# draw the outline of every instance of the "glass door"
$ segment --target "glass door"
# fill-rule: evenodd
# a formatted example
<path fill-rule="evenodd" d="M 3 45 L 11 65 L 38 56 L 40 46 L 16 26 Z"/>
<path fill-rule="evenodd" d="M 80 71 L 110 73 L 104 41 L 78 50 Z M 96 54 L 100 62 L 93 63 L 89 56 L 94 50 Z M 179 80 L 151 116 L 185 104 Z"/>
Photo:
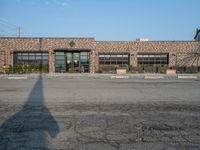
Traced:
<path fill-rule="evenodd" d="M 89 72 L 89 52 L 74 52 L 70 51 L 66 52 L 63 51 L 59 52 L 60 51 L 56 52 L 56 56 L 55 63 L 56 72 L 63 72 L 80 73 Z"/>
<path fill-rule="evenodd" d="M 73 72 L 73 66 L 72 57 L 72 53 L 66 53 L 66 72 Z"/>
<path fill-rule="evenodd" d="M 73 58 L 72 56 L 73 60 L 72 58 L 73 68 L 73 72 L 80 72 L 80 52 L 75 52 L 71 54 L 73 54 Z"/>
<path fill-rule="evenodd" d="M 80 72 L 80 52 L 66 52 L 66 72 Z"/>

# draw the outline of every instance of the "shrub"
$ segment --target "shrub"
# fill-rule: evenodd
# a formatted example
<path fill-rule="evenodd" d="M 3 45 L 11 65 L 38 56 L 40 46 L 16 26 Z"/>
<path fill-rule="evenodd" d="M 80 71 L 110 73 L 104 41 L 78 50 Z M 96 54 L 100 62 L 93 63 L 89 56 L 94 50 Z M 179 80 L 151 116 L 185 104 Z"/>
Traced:
<path fill-rule="evenodd" d="M 165 73 L 168 68 L 169 67 L 157 67 L 157 73 Z"/>
<path fill-rule="evenodd" d="M 12 66 L 12 69 L 10 66 L 10 71 L 8 72 L 19 73 L 37 73 L 39 72 L 48 73 L 49 70 L 48 67 L 47 63 L 46 65 L 28 64 L 24 65 L 25 64 L 16 64 Z"/>
<path fill-rule="evenodd" d="M 101 72 L 110 72 L 111 70 L 111 72 L 116 70 L 117 67 L 114 65 L 103 65 L 105 66 L 100 66 L 99 69 Z"/>
<path fill-rule="evenodd" d="M 131 66 L 130 69 L 131 72 L 143 72 L 143 67 L 139 66 L 137 67 Z"/>
<path fill-rule="evenodd" d="M 186 67 L 186 68 L 185 72 L 188 73 L 198 73 L 198 67 L 197 67 L 191 66 L 193 67 Z"/>
<path fill-rule="evenodd" d="M 144 67 L 144 71 L 148 73 L 157 73 L 157 68 L 155 67 Z"/>
<path fill-rule="evenodd" d="M 46 65 L 42 65 L 42 72 L 47 73 L 49 72 L 49 67 L 47 63 Z"/>

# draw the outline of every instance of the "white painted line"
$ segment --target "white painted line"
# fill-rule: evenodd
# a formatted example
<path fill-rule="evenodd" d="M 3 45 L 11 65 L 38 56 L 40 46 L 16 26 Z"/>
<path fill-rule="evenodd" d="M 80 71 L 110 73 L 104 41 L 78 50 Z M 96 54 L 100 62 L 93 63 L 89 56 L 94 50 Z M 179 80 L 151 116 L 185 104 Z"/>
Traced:
<path fill-rule="evenodd" d="M 8 77 L 8 79 L 12 79 L 16 80 L 23 79 L 27 79 L 27 77 Z"/>
<path fill-rule="evenodd" d="M 129 76 L 111 76 L 111 79 L 129 79 Z"/>
<path fill-rule="evenodd" d="M 161 76 L 145 76 L 145 79 L 163 79 L 165 77 Z"/>
<path fill-rule="evenodd" d="M 197 79 L 198 77 L 197 76 L 185 75 L 179 75 L 178 78 L 181 79 Z"/>

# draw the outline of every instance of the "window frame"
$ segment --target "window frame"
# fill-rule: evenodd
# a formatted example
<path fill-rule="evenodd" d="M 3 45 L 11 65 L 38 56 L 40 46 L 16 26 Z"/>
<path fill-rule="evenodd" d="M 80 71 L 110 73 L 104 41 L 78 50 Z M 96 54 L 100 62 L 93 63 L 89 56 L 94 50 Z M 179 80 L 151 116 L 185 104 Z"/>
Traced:
<path fill-rule="evenodd" d="M 99 65 L 130 65 L 130 53 L 99 53 L 98 57 L 98 61 Z"/>
<path fill-rule="evenodd" d="M 138 66 L 155 66 L 153 65 L 168 66 L 169 64 L 169 53 L 138 53 L 137 56 L 137 62 Z"/>
<path fill-rule="evenodd" d="M 49 53 L 46 51 L 34 51 L 36 52 L 28 51 L 15 51 L 13 55 L 13 58 L 14 62 L 13 60 L 14 65 L 21 64 L 27 64 L 42 65 L 49 65 Z M 37 59 L 37 56 L 40 56 L 40 59 Z M 43 57 L 44 56 L 47 58 L 43 59 Z M 25 57 L 26 59 L 23 58 Z M 48 63 L 43 63 L 46 62 Z M 39 62 L 41 63 L 38 63 Z"/>

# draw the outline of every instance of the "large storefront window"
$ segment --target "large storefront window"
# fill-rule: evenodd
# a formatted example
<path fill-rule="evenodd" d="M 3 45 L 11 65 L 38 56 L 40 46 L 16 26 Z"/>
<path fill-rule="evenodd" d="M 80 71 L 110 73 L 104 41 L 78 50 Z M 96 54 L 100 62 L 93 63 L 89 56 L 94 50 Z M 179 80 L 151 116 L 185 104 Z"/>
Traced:
<path fill-rule="evenodd" d="M 99 54 L 99 64 L 102 65 L 129 65 L 129 54 Z"/>
<path fill-rule="evenodd" d="M 122 68 L 127 68 L 128 70 L 130 62 L 130 60 L 129 62 L 130 58 L 130 55 L 126 53 L 118 53 L 114 54 L 106 53 L 100 53 L 99 56 L 99 68 L 98 72 L 115 72 L 117 68 L 124 67 Z"/>
<path fill-rule="evenodd" d="M 28 72 L 26 73 L 35 72 L 48 72 L 48 53 L 46 52 L 15 52 L 14 55 L 14 65 L 13 65 L 15 73 L 16 72 L 23 72 L 21 73 Z"/>
<path fill-rule="evenodd" d="M 139 66 L 156 66 L 154 65 L 159 66 L 167 66 L 169 61 L 168 60 L 168 54 L 161 54 L 163 53 L 155 54 L 146 54 L 140 53 L 137 55 L 138 65 Z"/>
<path fill-rule="evenodd" d="M 57 51 L 59 52 L 55 52 L 55 66 L 56 72 L 85 72 L 89 72 L 89 52 L 71 51 L 73 52 L 67 51 L 68 52 L 61 51 Z"/>

